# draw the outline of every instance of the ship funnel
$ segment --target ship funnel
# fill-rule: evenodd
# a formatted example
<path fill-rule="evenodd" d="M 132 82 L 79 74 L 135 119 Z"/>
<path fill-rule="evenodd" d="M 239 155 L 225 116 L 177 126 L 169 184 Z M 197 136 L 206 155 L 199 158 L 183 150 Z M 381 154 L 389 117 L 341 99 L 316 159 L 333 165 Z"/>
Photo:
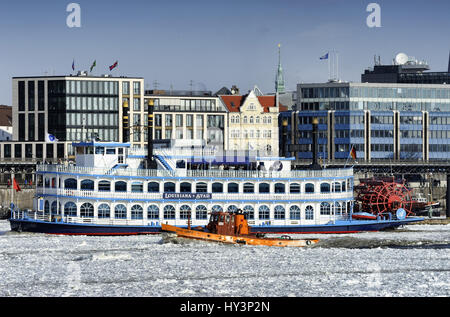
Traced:
<path fill-rule="evenodd" d="M 148 136 L 147 153 L 147 168 L 152 169 L 156 169 L 157 165 L 155 160 L 153 156 L 153 115 L 154 103 L 153 99 L 150 99 L 148 103 L 148 107 L 147 132 Z"/>

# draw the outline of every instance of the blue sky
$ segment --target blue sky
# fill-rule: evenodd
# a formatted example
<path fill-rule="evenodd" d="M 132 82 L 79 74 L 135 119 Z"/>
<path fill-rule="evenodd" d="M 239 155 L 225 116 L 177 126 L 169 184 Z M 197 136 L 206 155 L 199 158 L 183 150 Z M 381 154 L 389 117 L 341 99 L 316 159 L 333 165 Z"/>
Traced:
<path fill-rule="evenodd" d="M 328 63 L 318 59 L 332 48 L 339 52 L 339 73 L 342 80 L 358 82 L 364 69 L 373 65 L 373 55 L 380 55 L 383 63 L 389 63 L 399 51 L 428 61 L 433 71 L 443 71 L 447 69 L 450 46 L 448 34 L 450 27 L 450 0 L 416 0 L 310 0 L 239 0 L 218 1 L 214 0 L 154 1 L 52 0 L 46 1 L 1 1 L 0 6 L 0 37 L 2 45 L 0 52 L 0 104 L 11 104 L 11 76 L 63 75 L 70 74 L 72 61 L 75 60 L 77 70 L 87 70 L 93 61 L 98 61 L 93 73 L 97 75 L 109 73 L 108 66 L 118 59 L 120 65 L 111 74 L 145 77 L 146 88 L 153 88 L 153 82 L 157 81 L 160 89 L 189 89 L 189 81 L 193 81 L 195 89 L 206 89 L 214 92 L 224 86 L 238 85 L 243 93 L 257 85 L 265 93 L 273 92 L 277 60 L 277 44 L 282 44 L 282 60 L 287 88 L 293 90 L 298 82 L 322 82 L 328 79 Z M 381 28 L 368 28 L 366 6 L 374 1 L 381 6 Z M 81 28 L 68 28 L 66 7 L 72 1 L 81 6 Z"/>

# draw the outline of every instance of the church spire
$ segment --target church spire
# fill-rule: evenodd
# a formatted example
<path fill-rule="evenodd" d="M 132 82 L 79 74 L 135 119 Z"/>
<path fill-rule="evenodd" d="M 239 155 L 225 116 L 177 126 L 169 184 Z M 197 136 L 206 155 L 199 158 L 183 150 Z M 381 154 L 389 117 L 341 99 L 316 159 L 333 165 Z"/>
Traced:
<path fill-rule="evenodd" d="M 284 79 L 283 74 L 283 70 L 281 64 L 281 44 L 278 44 L 278 53 L 279 57 L 278 62 L 278 66 L 276 78 L 275 83 L 275 91 L 278 93 L 283 93 L 285 90 Z"/>

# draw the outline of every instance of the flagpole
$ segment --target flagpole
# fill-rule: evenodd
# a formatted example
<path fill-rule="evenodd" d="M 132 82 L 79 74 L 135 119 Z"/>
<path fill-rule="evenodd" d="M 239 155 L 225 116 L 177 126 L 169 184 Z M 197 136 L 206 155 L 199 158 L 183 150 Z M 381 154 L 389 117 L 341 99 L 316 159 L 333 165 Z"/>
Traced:
<path fill-rule="evenodd" d="M 348 161 L 351 155 L 351 153 L 353 149 L 353 144 L 348 155 L 346 162 L 344 166 L 345 169 L 346 167 L 346 166 L 348 163 Z"/>

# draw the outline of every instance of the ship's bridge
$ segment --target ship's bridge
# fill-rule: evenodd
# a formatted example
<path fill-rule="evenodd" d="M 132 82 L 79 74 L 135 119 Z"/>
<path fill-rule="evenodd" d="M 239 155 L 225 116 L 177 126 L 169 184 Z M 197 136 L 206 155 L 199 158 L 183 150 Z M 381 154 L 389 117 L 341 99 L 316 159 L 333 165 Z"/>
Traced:
<path fill-rule="evenodd" d="M 124 168 L 128 167 L 127 157 L 130 146 L 130 143 L 99 142 L 93 140 L 93 141 L 74 143 L 72 145 L 76 152 L 76 165 L 82 167 L 90 167 L 113 168 Z"/>

